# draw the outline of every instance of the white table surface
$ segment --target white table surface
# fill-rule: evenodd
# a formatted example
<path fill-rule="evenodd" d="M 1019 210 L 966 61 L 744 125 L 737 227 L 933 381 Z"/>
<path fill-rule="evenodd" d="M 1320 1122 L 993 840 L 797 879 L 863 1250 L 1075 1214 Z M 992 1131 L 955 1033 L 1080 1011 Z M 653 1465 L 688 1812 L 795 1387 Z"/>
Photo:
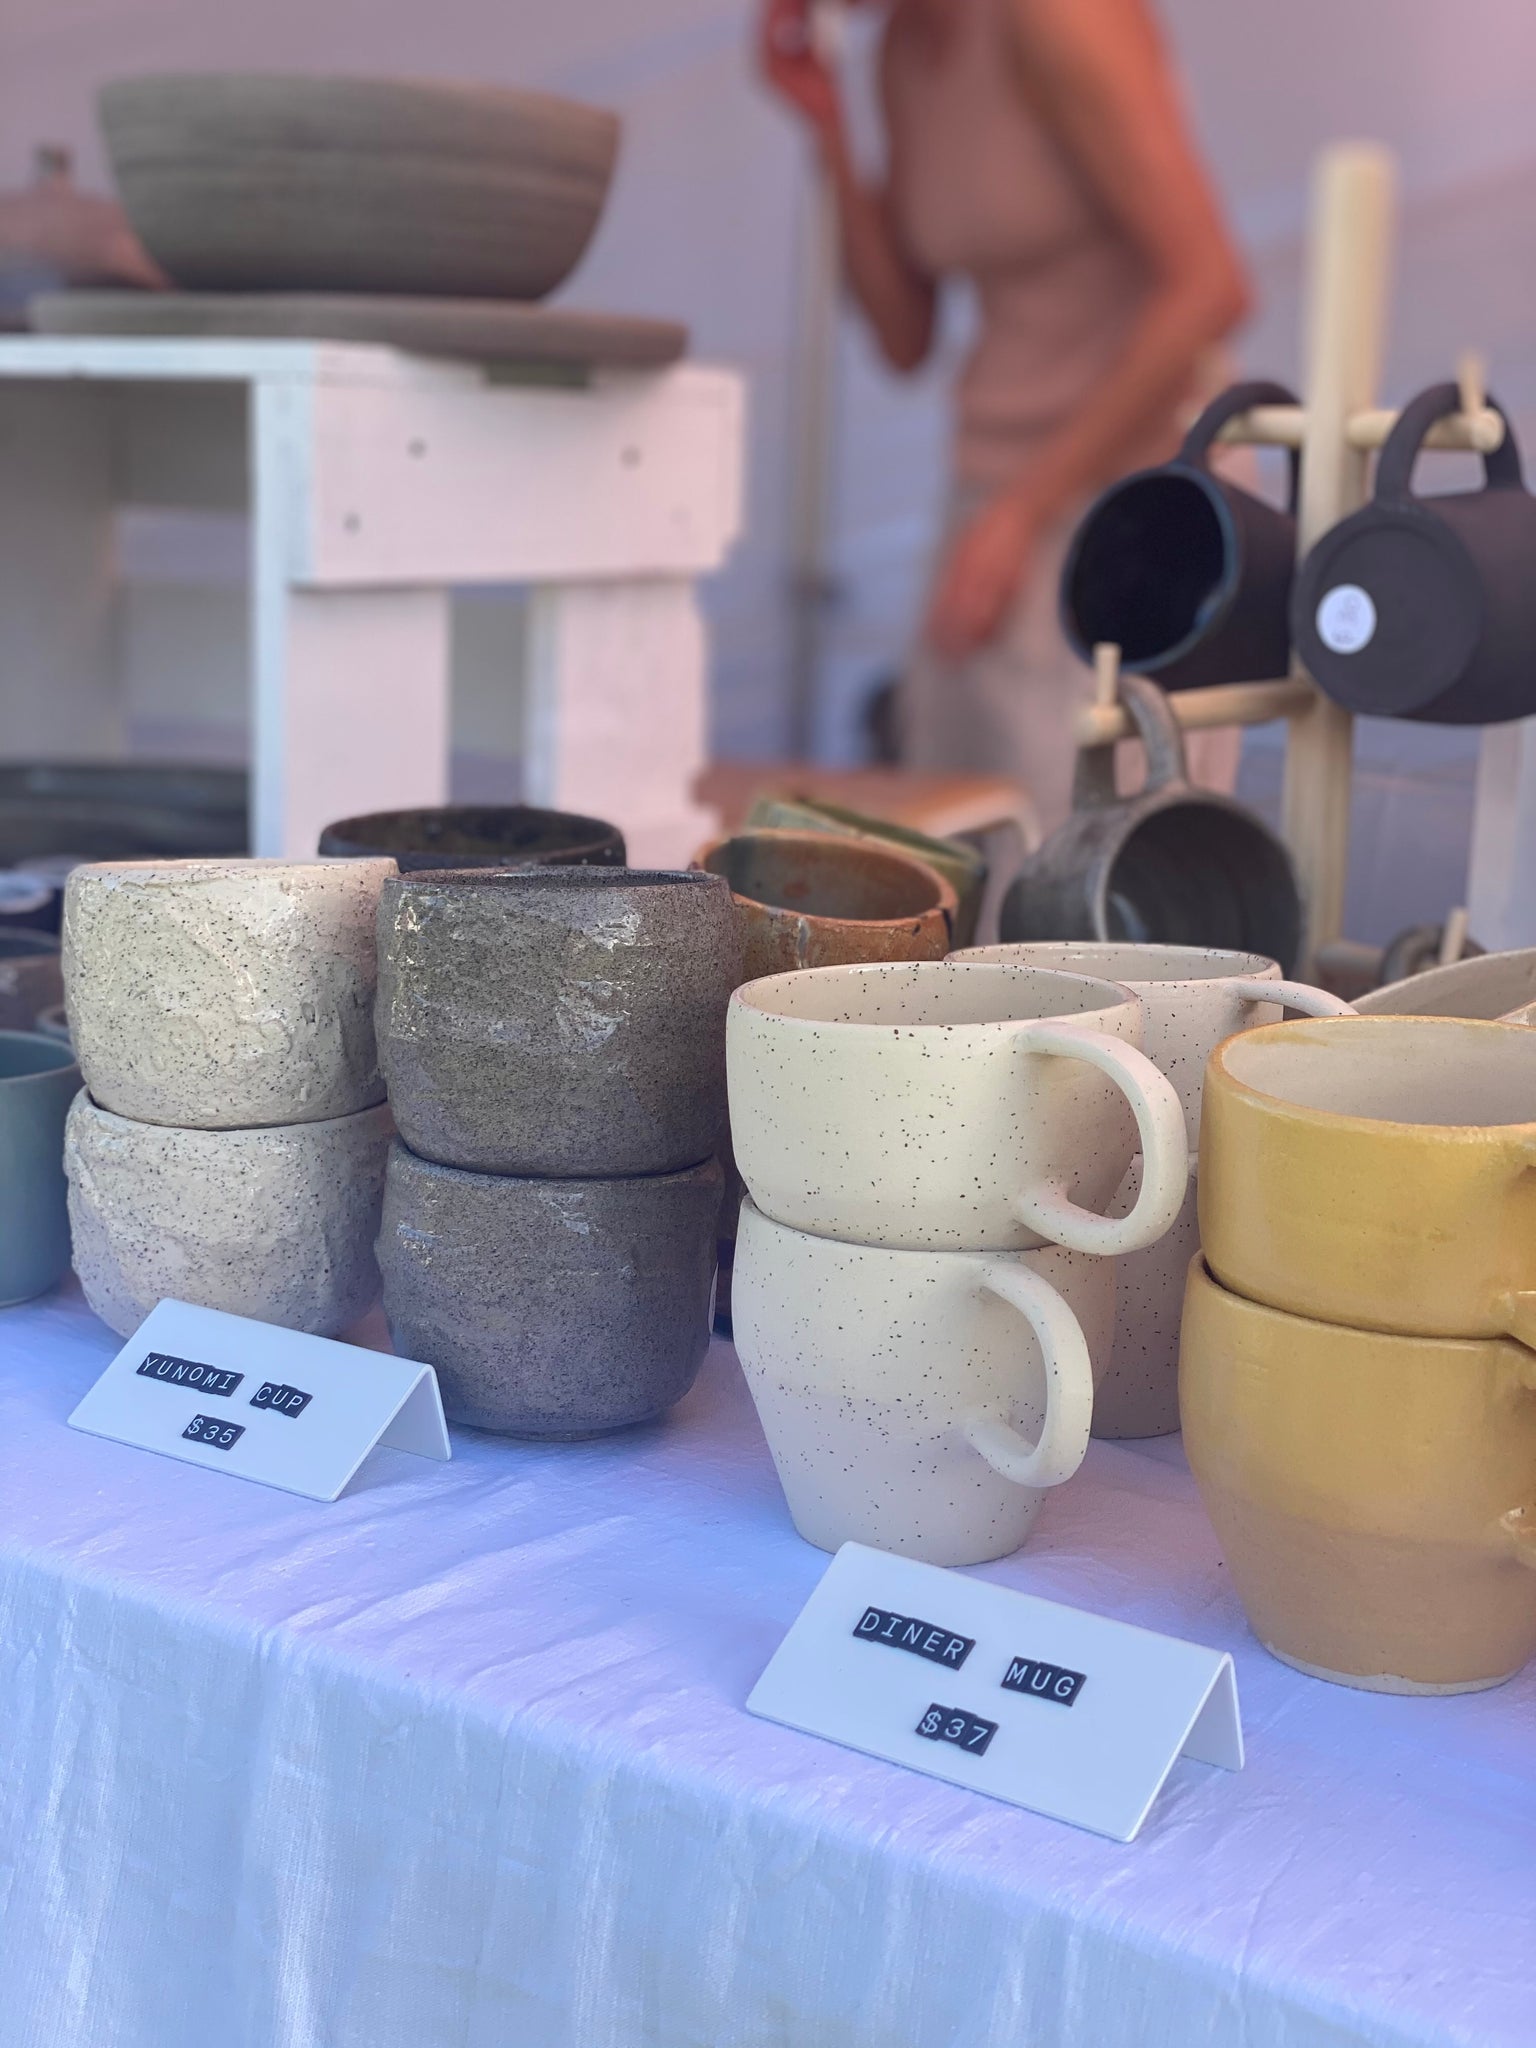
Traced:
<path fill-rule="evenodd" d="M 1240 1776 L 1181 1761 L 1137 1843 L 1124 1847 L 748 1717 L 741 1702 L 826 1562 L 793 1534 L 732 1353 L 722 1345 L 668 1424 L 592 1445 L 533 1447 L 457 1432 L 449 1467 L 385 1452 L 339 1504 L 315 1504 L 81 1435 L 64 1418 L 117 1343 L 69 1293 L 0 1315 L 0 2034 L 8 2048 L 1012 2048 L 1291 2048 L 1291 2044 L 1536 2043 L 1536 1670 L 1495 1693 L 1445 1701 L 1381 1698 L 1313 1682 L 1271 1661 L 1249 1638 L 1176 1446 L 1095 1446 L 1083 1475 L 1050 1500 L 1028 1548 L 987 1576 L 1235 1652 L 1250 1759 Z"/>

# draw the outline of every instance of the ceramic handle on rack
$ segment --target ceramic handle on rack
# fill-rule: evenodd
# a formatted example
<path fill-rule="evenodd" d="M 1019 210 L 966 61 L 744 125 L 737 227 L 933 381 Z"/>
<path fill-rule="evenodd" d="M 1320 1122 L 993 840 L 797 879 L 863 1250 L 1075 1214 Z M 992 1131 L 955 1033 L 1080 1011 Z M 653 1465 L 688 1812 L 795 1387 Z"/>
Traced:
<path fill-rule="evenodd" d="M 983 1261 L 982 1286 L 1023 1314 L 1038 1339 L 1044 1363 L 1046 1406 L 1038 1440 L 1033 1443 L 1007 1419 L 982 1411 L 972 1412 L 961 1425 L 968 1442 L 998 1473 L 1021 1486 L 1047 1488 L 1073 1477 L 1086 1454 L 1092 1420 L 1093 1386 L 1089 1349 L 1075 1314 L 1055 1288 L 1028 1267 L 1001 1256 Z"/>
<path fill-rule="evenodd" d="M 1053 1184 L 1021 1191 L 1015 1199 L 1015 1213 L 1031 1229 L 1050 1242 L 1072 1250 L 1106 1256 L 1141 1250 L 1163 1236 L 1177 1217 L 1185 1195 L 1189 1172 L 1189 1142 L 1181 1102 L 1171 1083 L 1141 1051 L 1108 1034 L 1066 1023 L 1029 1024 L 1021 1034 L 1029 1052 L 1084 1061 L 1106 1074 L 1126 1096 L 1137 1123 L 1142 1161 L 1142 1182 L 1133 1208 L 1122 1218 L 1105 1217 L 1074 1202 Z"/>
<path fill-rule="evenodd" d="M 1242 999 L 1259 1003 L 1276 1004 L 1309 1017 L 1331 1017 L 1357 1014 L 1354 1006 L 1329 992 L 1311 985 L 1282 979 L 1268 980 L 1257 978 L 1236 978 L 1230 985 L 1233 993 Z"/>

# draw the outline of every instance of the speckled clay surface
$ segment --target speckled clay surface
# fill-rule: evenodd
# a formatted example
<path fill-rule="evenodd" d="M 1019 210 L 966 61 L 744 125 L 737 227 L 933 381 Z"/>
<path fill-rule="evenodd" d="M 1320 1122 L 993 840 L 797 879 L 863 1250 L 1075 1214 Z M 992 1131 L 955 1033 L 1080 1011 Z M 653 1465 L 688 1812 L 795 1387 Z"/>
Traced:
<path fill-rule="evenodd" d="M 47 934 L 28 932 L 0 932 L 0 1030 L 30 1031 L 40 1013 L 63 1002 L 63 985 L 58 944 Z"/>
<path fill-rule="evenodd" d="M 759 829 L 715 841 L 700 851 L 697 866 L 728 880 L 735 895 L 745 934 L 744 979 L 807 968 L 853 962 L 943 959 L 952 944 L 959 903 L 949 880 L 911 854 L 872 841 L 810 831 Z"/>
<path fill-rule="evenodd" d="M 725 1136 L 725 1011 L 741 970 L 741 934 L 728 885 L 704 874 L 573 867 L 525 873 L 421 872 L 386 883 L 380 905 L 378 1031 L 381 1062 L 401 1135 L 421 1157 L 486 1173 L 591 1177 L 675 1171 L 713 1155 Z"/>
<path fill-rule="evenodd" d="M 422 1160 L 397 1141 L 391 1150 L 379 1250 L 386 1313 L 397 1350 L 436 1367 L 446 1412 L 455 1421 L 511 1435 L 566 1439 L 602 1434 L 659 1416 L 690 1389 L 708 1345 L 716 1231 L 724 1174 L 713 1159 L 678 1174 L 603 1180 L 544 1180 L 472 1173 Z"/>
<path fill-rule="evenodd" d="M 338 1335 L 363 1315 L 377 1298 L 379 1283 L 374 1251 L 392 1121 L 384 1105 L 339 1119 L 262 1129 L 201 1131 L 134 1122 L 99 1108 L 82 1090 L 70 1111 L 64 1138 L 74 1264 L 91 1307 L 120 1335 L 129 1335 L 163 1296 L 325 1336 Z"/>
<path fill-rule="evenodd" d="M 1148 1243 L 1173 1221 L 1187 1183 L 1187 1143 L 1180 1106 L 1171 1085 L 1138 1053 L 1142 1014 L 1138 998 L 1107 982 L 1011 965 L 951 962 L 826 968 L 750 984 L 733 999 L 727 1034 L 733 1147 L 741 1175 L 760 1210 L 795 1228 L 852 1242 L 938 1249 L 1027 1249 L 1051 1241 L 1103 1254 Z M 1139 1140 L 1127 1095 L 1134 1091 L 1155 1142 L 1158 1177 L 1137 1218 L 1110 1227 L 1100 1213 L 1122 1180 Z"/>
<path fill-rule="evenodd" d="M 63 934 L 65 992 L 77 1055 L 92 1099 L 126 1118 L 180 1128 L 237 1129 L 338 1118 L 379 1102 L 383 1095 L 373 1036 L 376 905 L 392 861 L 197 860 L 91 864 L 72 871 L 66 889 Z"/>
<path fill-rule="evenodd" d="M 1178 1216 L 1162 1240 L 1116 1261 L 1118 1299 L 1114 1345 L 1097 1382 L 1093 1434 L 1104 1439 L 1132 1439 L 1172 1433 L 1179 1429 L 1177 1378 L 1180 1322 L 1189 1262 L 1199 1245 L 1195 1171 L 1205 1066 L 1213 1047 L 1231 1034 L 1281 1019 L 1279 1002 L 1260 1002 L 1246 989 L 1253 982 L 1273 983 L 1292 1007 L 1317 1016 L 1345 1013 L 1349 1007 L 1323 990 L 1280 980 L 1279 966 L 1264 955 L 1197 947 L 1067 941 L 1012 944 L 972 949 L 958 957 L 1103 977 L 1128 987 L 1144 1005 L 1143 1049 L 1178 1090 L 1189 1136 L 1191 1180 Z M 1140 1160 L 1134 1161 L 1110 1206 L 1110 1214 L 1128 1214 L 1140 1184 Z"/>
<path fill-rule="evenodd" d="M 1019 1484 L 994 1469 L 965 1436 L 966 1418 L 983 1411 L 1009 1421 L 1029 1439 L 1037 1438 L 1045 1413 L 1047 1376 L 1039 1340 L 1019 1310 L 987 1289 L 987 1271 L 1000 1266 L 1023 1268 L 1055 1289 L 1080 1326 L 1090 1360 L 1109 1346 L 1114 1308 L 1113 1275 L 1107 1261 L 1058 1249 L 984 1255 L 881 1250 L 827 1240 L 771 1223 L 749 1201 L 742 1208 L 734 1278 L 735 1341 L 796 1528 L 807 1540 L 829 1551 L 850 1539 L 945 1566 L 1004 1556 L 1024 1542 L 1047 1489 Z M 1087 1446 L 1088 1388 L 1078 1386 L 1082 1406 L 1076 1459 Z"/>

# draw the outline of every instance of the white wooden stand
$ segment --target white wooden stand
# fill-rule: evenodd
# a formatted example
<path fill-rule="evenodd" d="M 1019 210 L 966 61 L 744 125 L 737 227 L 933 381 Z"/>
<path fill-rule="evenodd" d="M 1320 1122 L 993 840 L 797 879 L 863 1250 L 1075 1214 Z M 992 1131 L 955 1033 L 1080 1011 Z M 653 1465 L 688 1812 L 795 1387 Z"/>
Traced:
<path fill-rule="evenodd" d="M 0 339 L 0 755 L 112 756 L 124 748 L 112 557 L 115 506 L 124 502 L 250 511 L 248 666 L 254 851 L 308 855 L 327 820 L 362 810 L 445 801 L 449 766 L 449 592 L 471 583 L 531 585 L 523 754 L 527 800 L 612 818 L 625 827 L 634 862 L 671 865 L 685 859 L 713 824 L 691 791 L 705 758 L 707 649 L 693 585 L 721 563 L 740 527 L 743 391 L 735 373 L 688 363 L 662 371 L 594 371 L 585 383 L 509 382 L 472 367 L 334 343 L 26 338 Z"/>
<path fill-rule="evenodd" d="M 1398 415 L 1375 404 L 1388 300 L 1394 173 L 1390 153 L 1370 145 L 1343 145 L 1322 153 L 1314 180 L 1305 312 L 1303 406 L 1261 407 L 1229 423 L 1220 438 L 1226 442 L 1299 448 L 1303 456 L 1297 549 L 1302 556 L 1326 530 L 1360 506 L 1368 494 L 1368 455 L 1383 444 Z M 1353 719 L 1319 692 L 1298 665 L 1291 678 L 1237 684 L 1172 696 L 1174 714 L 1185 728 L 1260 724 L 1282 716 L 1288 723 L 1282 830 L 1301 878 L 1308 917 L 1307 957 L 1340 936 L 1348 856 Z M 1472 851 L 1471 928 L 1488 947 L 1536 942 L 1536 892 L 1519 885 L 1536 865 L 1536 719 L 1485 734 Z M 1436 424 L 1425 446 L 1491 452 L 1503 441 L 1503 420 L 1485 404 L 1477 363 L 1463 359 L 1461 412 Z M 1091 745 L 1132 735 L 1123 709 L 1101 699 L 1082 713 L 1078 738 Z"/>

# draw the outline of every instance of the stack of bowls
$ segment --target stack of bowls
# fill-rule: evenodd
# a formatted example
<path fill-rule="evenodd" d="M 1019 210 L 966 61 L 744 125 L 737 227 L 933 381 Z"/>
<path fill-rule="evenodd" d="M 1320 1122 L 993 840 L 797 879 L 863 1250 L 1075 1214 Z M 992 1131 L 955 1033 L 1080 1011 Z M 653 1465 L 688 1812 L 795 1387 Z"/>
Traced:
<path fill-rule="evenodd" d="M 1449 1693 L 1481 1689 L 1507 1679 L 1536 1652 L 1536 1080 L 1536 1033 L 1517 1025 L 1436 1017 L 1381 1016 L 1275 1024 L 1226 1041 L 1211 1057 L 1205 1087 L 1198 1205 L 1204 1257 L 1191 1265 L 1182 1336 L 1181 1391 L 1185 1448 L 1253 1629 L 1275 1655 L 1319 1677 L 1386 1692 Z"/>
<path fill-rule="evenodd" d="M 378 1049 L 400 1135 L 390 1154 L 379 1251 L 386 1313 L 397 1348 L 435 1366 L 450 1419 L 510 1435 L 556 1439 L 594 1436 L 659 1416 L 689 1389 L 708 1344 L 725 1117 L 725 1013 L 741 971 L 741 934 L 728 886 L 705 874 L 555 866 L 536 871 L 415 871 L 386 883 L 379 909 Z"/>
<path fill-rule="evenodd" d="M 1187 1183 L 1187 1135 L 1176 1090 L 1140 1051 L 1143 1005 L 1129 990 L 1104 980 L 1004 963 L 954 960 L 813 969 L 750 983 L 733 998 L 728 1033 L 730 1108 L 737 1162 L 746 1187 L 735 1266 L 735 1339 L 797 1529 L 827 1550 L 851 1539 L 947 1566 L 1004 1556 L 1023 1542 L 1047 1489 L 1072 1477 L 1086 1450 L 1093 1406 L 1092 1357 L 1109 1346 L 1114 1311 L 1113 1255 L 1152 1244 L 1176 1219 Z M 1140 1146 L 1144 1170 L 1134 1207 L 1120 1219 L 1102 1214 Z"/>
<path fill-rule="evenodd" d="M 69 1020 L 85 1087 L 70 1110 L 65 1146 L 75 1264 L 91 1307 L 118 1333 L 128 1335 L 167 1296 L 321 1335 L 336 1335 L 369 1310 L 380 1284 L 373 1253 L 390 1125 L 373 1037 L 376 904 L 393 861 L 192 860 L 81 865 L 69 875 L 63 919 L 63 970 Z"/>

